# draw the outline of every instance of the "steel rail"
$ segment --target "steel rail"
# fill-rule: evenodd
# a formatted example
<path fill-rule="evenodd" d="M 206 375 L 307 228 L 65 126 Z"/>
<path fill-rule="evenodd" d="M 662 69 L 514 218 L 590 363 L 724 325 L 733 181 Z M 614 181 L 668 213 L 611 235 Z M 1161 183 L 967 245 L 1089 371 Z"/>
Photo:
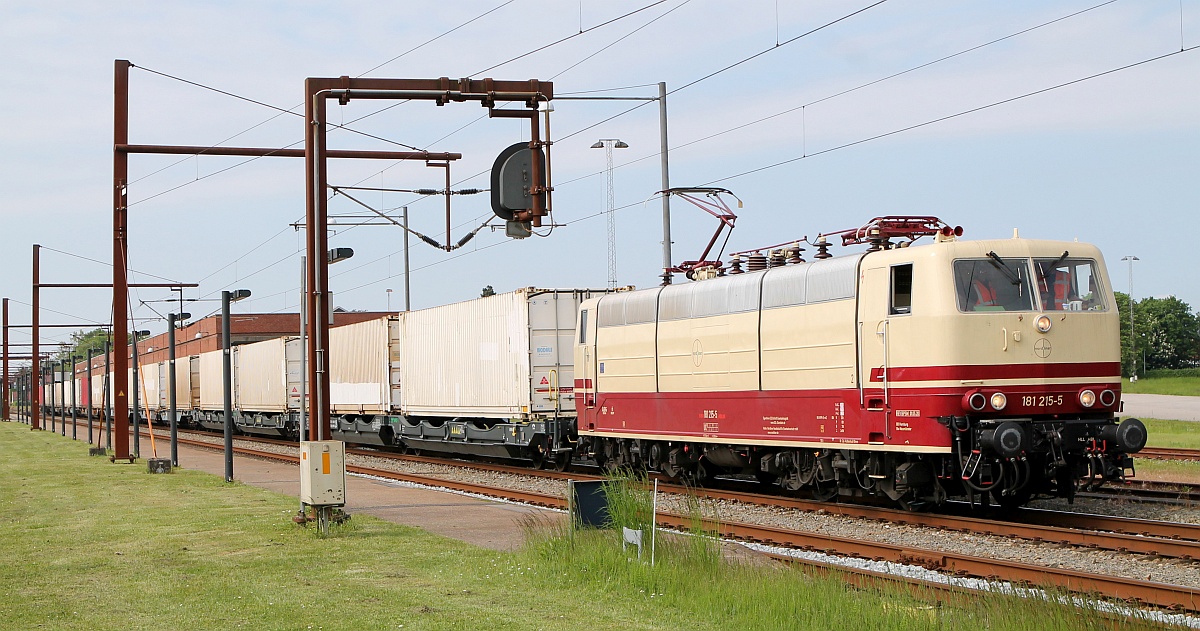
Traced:
<path fill-rule="evenodd" d="M 852 504 L 836 504 L 735 492 L 705 490 L 695 491 L 702 497 L 813 512 L 818 511 L 847 517 L 960 532 L 1062 544 L 1183 559 L 1200 559 L 1200 525 L 1153 522 L 1138 533 L 1106 532 L 1089 519 L 1072 519 L 1072 525 L 1066 526 L 1054 519 L 1046 519 L 1045 523 L 1020 523 L 938 513 L 921 513 Z M 1159 534 L 1146 536 L 1146 530 L 1156 530 Z"/>
<path fill-rule="evenodd" d="M 1076 593 L 1093 594 L 1175 610 L 1200 612 L 1200 589 L 1191 587 L 1086 573 L 1067 569 L 1046 567 L 990 558 L 980 558 L 959 554 L 870 541 L 857 540 L 809 532 L 787 530 L 763 526 L 703 519 L 700 526 L 723 537 L 783 547 L 821 552 L 833 555 L 857 557 L 919 566 L 957 577 L 970 577 L 1014 583 L 1022 586 L 1059 588 Z M 659 513 L 659 523 L 669 527 L 689 530 L 695 528 L 696 520 L 691 517 Z"/>
<path fill-rule="evenodd" d="M 1145 458 L 1168 460 L 1200 461 L 1200 450 L 1194 449 L 1145 447 L 1137 453 L 1137 456 Z"/>

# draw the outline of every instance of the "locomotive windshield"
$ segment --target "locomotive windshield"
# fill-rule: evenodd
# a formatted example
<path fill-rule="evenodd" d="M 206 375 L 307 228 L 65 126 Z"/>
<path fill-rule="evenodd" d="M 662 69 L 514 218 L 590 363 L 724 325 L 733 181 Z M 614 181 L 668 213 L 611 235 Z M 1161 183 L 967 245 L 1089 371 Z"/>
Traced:
<path fill-rule="evenodd" d="M 1043 309 L 1055 311 L 1103 311 L 1107 308 L 1095 269 L 1095 261 L 1088 259 L 1077 259 L 1069 258 L 1069 252 L 1064 252 L 1062 256 L 1056 259 L 1034 259 L 1037 278 L 1037 285 Z"/>
<path fill-rule="evenodd" d="M 1004 259 L 990 252 L 991 257 L 986 259 L 963 259 L 954 262 L 955 283 L 959 309 L 963 311 L 1032 311 L 1034 307 L 1028 260 L 1024 259 Z"/>

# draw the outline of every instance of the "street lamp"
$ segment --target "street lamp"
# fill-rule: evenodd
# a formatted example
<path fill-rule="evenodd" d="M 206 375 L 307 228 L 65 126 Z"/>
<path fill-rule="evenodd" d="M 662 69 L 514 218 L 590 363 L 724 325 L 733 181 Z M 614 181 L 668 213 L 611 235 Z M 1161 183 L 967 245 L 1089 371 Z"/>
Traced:
<path fill-rule="evenodd" d="M 1133 286 L 1133 262 L 1140 260 L 1137 256 L 1130 255 L 1122 258 L 1121 261 L 1128 261 L 1128 272 L 1130 323 L 1130 338 L 1131 354 L 1133 362 L 1133 367 L 1130 382 L 1136 382 L 1138 378 L 1137 373 L 1136 338 L 1134 327 L 1134 309 Z"/>
<path fill-rule="evenodd" d="M 223 354 L 224 424 L 225 482 L 232 482 L 234 477 L 233 468 L 233 445 L 232 390 L 231 377 L 232 373 L 231 358 L 230 313 L 230 303 L 251 297 L 251 291 L 247 289 L 239 289 L 231 291 L 222 291 L 222 350 Z"/>
<path fill-rule="evenodd" d="M 171 467 L 178 467 L 178 438 L 177 434 L 178 428 L 176 367 L 176 322 L 191 319 L 191 314 L 184 312 L 179 314 L 167 313 L 168 327 L 169 365 L 169 407 Z"/>
<path fill-rule="evenodd" d="M 615 244 L 616 236 L 614 184 L 613 175 L 614 170 L 612 154 L 613 149 L 629 148 L 628 144 L 618 139 L 601 139 L 590 147 L 594 149 L 603 148 L 606 152 L 607 206 L 606 210 L 608 234 L 608 287 L 614 290 L 617 284 L 616 277 L 616 251 Z"/>

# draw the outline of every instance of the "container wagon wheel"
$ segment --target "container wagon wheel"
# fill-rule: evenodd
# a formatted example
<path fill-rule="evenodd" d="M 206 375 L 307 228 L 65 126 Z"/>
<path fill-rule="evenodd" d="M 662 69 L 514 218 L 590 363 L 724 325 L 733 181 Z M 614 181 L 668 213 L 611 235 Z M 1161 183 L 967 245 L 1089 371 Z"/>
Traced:
<path fill-rule="evenodd" d="M 546 439 L 542 439 L 531 444 L 530 449 L 530 459 L 534 469 L 541 469 L 545 468 L 546 462 L 546 456 L 547 448 Z"/>

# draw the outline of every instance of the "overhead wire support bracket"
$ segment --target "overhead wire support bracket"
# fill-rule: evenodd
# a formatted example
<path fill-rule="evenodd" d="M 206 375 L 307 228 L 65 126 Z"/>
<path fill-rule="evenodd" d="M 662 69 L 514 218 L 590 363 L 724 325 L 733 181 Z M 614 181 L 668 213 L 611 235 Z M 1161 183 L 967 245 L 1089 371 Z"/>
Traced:
<path fill-rule="evenodd" d="M 341 77 L 332 78 L 311 77 L 305 80 L 305 125 L 307 272 L 307 293 L 305 297 L 307 312 L 313 315 L 308 322 L 307 334 L 311 342 L 308 349 L 308 366 L 312 392 L 308 405 L 309 435 L 312 439 L 327 440 L 331 435 L 329 402 L 330 390 L 329 374 L 325 367 L 330 322 L 324 304 L 328 283 L 328 263 L 324 255 L 328 248 L 327 160 L 330 156 L 327 144 L 327 102 L 333 98 L 343 105 L 355 99 L 430 100 L 440 107 L 450 102 L 478 101 L 492 113 L 497 102 L 522 102 L 531 110 L 529 147 L 535 150 L 541 147 L 540 122 L 536 114 L 539 104 L 553 99 L 553 84 L 533 79 L 526 81 L 499 81 L 489 78 L 481 79 L 386 79 Z M 517 218 L 540 226 L 541 218 L 548 213 L 550 191 L 539 188 L 532 195 L 532 207 Z M 542 183 L 541 165 L 535 159 L 531 169 L 531 181 Z M 449 203 L 449 161 L 442 161 L 447 169 L 446 194 Z M 444 249 L 450 250 L 449 235 Z M 360 202 L 372 212 L 381 213 Z"/>

